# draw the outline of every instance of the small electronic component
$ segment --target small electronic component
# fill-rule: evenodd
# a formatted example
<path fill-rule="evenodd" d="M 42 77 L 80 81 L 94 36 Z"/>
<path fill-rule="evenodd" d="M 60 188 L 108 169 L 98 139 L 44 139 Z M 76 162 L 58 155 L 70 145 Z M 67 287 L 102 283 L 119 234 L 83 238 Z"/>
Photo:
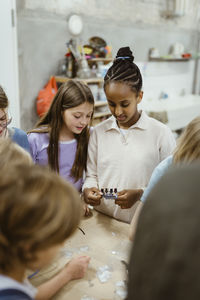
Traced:
<path fill-rule="evenodd" d="M 106 199 L 116 199 L 117 197 L 117 188 L 112 189 L 114 188 L 107 189 L 109 188 L 101 188 L 101 192 L 103 197 Z"/>

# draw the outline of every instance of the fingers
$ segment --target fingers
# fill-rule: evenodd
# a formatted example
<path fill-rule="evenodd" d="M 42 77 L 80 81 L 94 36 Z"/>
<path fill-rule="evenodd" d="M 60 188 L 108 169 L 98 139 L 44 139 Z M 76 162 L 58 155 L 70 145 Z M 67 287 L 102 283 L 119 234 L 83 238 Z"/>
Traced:
<path fill-rule="evenodd" d="M 77 258 L 81 260 L 80 261 L 84 262 L 85 263 L 89 264 L 89 263 L 91 259 L 89 256 L 81 256 Z"/>
<path fill-rule="evenodd" d="M 102 194 L 99 190 L 98 188 L 94 187 L 90 189 L 94 192 L 92 193 L 94 193 L 101 196 Z"/>
<path fill-rule="evenodd" d="M 118 198 L 125 195 L 127 192 L 126 190 L 122 190 L 117 193 Z"/>
<path fill-rule="evenodd" d="M 88 256 L 80 256 L 82 257 L 78 257 L 71 260 L 66 266 L 68 273 L 70 276 L 71 280 L 83 278 L 85 274 L 88 267 L 88 265 L 90 261 L 90 257 Z"/>
<path fill-rule="evenodd" d="M 88 256 L 82 256 L 78 258 L 79 267 L 80 269 L 79 268 L 79 273 L 77 275 L 77 279 L 79 278 L 83 278 L 88 268 L 88 264 L 89 264 L 91 258 Z"/>
<path fill-rule="evenodd" d="M 84 215 L 85 217 L 89 217 L 92 216 L 92 212 L 88 206 L 89 205 L 85 204 L 86 206 L 85 207 L 85 211 Z"/>
<path fill-rule="evenodd" d="M 96 199 L 92 198 L 94 199 L 88 198 L 89 199 L 85 200 L 87 204 L 90 204 L 92 206 L 96 206 L 100 205 L 101 201 L 100 199 Z"/>
<path fill-rule="evenodd" d="M 94 206 L 100 205 L 100 200 L 102 196 L 102 193 L 95 187 L 91 187 L 93 188 L 88 188 L 84 190 L 84 199 L 86 203 L 91 205 Z"/>
<path fill-rule="evenodd" d="M 119 205 L 121 208 L 121 209 L 125 209 L 130 208 L 127 206 L 129 206 L 127 202 L 119 200 L 115 200 L 115 204 Z"/>

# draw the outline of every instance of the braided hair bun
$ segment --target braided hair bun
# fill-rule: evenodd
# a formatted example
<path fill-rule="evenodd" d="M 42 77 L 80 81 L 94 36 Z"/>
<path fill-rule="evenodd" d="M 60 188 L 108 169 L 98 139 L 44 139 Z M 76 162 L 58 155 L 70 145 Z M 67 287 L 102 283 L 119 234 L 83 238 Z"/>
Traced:
<path fill-rule="evenodd" d="M 121 60 L 119 59 L 126 60 L 124 59 L 131 61 L 129 62 L 133 62 L 134 60 L 134 55 L 133 57 L 132 52 L 129 47 L 123 47 L 119 49 L 116 56 L 116 60 Z"/>
<path fill-rule="evenodd" d="M 129 47 L 123 47 L 118 50 L 118 51 L 115 59 L 112 66 L 109 68 L 104 78 L 104 88 L 111 82 L 119 82 L 128 84 L 133 91 L 137 93 L 141 91 L 142 87 L 142 77 L 140 71 L 138 67 L 133 61 L 134 61 L 134 57 Z"/>

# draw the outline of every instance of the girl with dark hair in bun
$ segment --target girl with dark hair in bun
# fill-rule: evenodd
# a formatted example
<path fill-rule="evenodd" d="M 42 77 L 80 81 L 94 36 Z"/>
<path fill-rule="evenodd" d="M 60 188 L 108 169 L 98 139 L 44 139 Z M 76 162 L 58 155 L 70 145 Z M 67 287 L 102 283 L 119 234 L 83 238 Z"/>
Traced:
<path fill-rule="evenodd" d="M 145 112 L 138 110 L 138 105 L 141 101 L 143 96 L 142 85 L 142 77 L 138 66 L 133 62 L 134 58 L 129 47 L 120 48 L 112 65 L 107 72 L 104 79 L 104 89 L 108 103 L 112 116 L 108 119 L 96 126 L 93 131 L 89 143 L 86 180 L 83 187 L 83 191 L 85 202 L 94 206 L 97 210 L 122 221 L 130 223 L 132 219 L 137 206 L 137 212 L 142 205 L 140 199 L 154 169 L 161 161 L 171 154 L 175 146 L 175 140 L 172 133 L 168 127 L 162 123 L 154 119 L 147 116 Z M 102 188 L 112 189 L 117 188 L 117 197 L 114 201 L 103 197 L 101 191 Z"/>

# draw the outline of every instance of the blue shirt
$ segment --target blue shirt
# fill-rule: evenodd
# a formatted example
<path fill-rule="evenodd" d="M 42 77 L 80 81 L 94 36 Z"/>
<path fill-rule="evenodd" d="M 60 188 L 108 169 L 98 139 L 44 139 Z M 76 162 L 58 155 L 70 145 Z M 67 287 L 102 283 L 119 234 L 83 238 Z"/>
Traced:
<path fill-rule="evenodd" d="M 171 156 L 173 155 L 169 156 L 161 162 L 158 165 L 154 170 L 152 174 L 149 182 L 147 187 L 144 191 L 143 196 L 142 194 L 141 201 L 144 202 L 145 202 L 149 194 L 153 188 L 160 179 L 166 172 L 168 169 L 172 164 L 173 156 Z"/>
<path fill-rule="evenodd" d="M 5 300 L 30 300 L 35 299 L 35 296 L 37 292 L 37 289 L 31 285 L 29 281 L 26 278 L 23 282 L 19 282 L 10 277 L 6 276 L 7 275 L 0 274 L 0 299 Z"/>
<path fill-rule="evenodd" d="M 12 141 L 16 143 L 30 153 L 30 149 L 28 140 L 26 132 L 25 132 L 22 130 L 18 128 L 12 127 L 13 128 L 8 128 L 9 137 L 13 140 Z"/>

